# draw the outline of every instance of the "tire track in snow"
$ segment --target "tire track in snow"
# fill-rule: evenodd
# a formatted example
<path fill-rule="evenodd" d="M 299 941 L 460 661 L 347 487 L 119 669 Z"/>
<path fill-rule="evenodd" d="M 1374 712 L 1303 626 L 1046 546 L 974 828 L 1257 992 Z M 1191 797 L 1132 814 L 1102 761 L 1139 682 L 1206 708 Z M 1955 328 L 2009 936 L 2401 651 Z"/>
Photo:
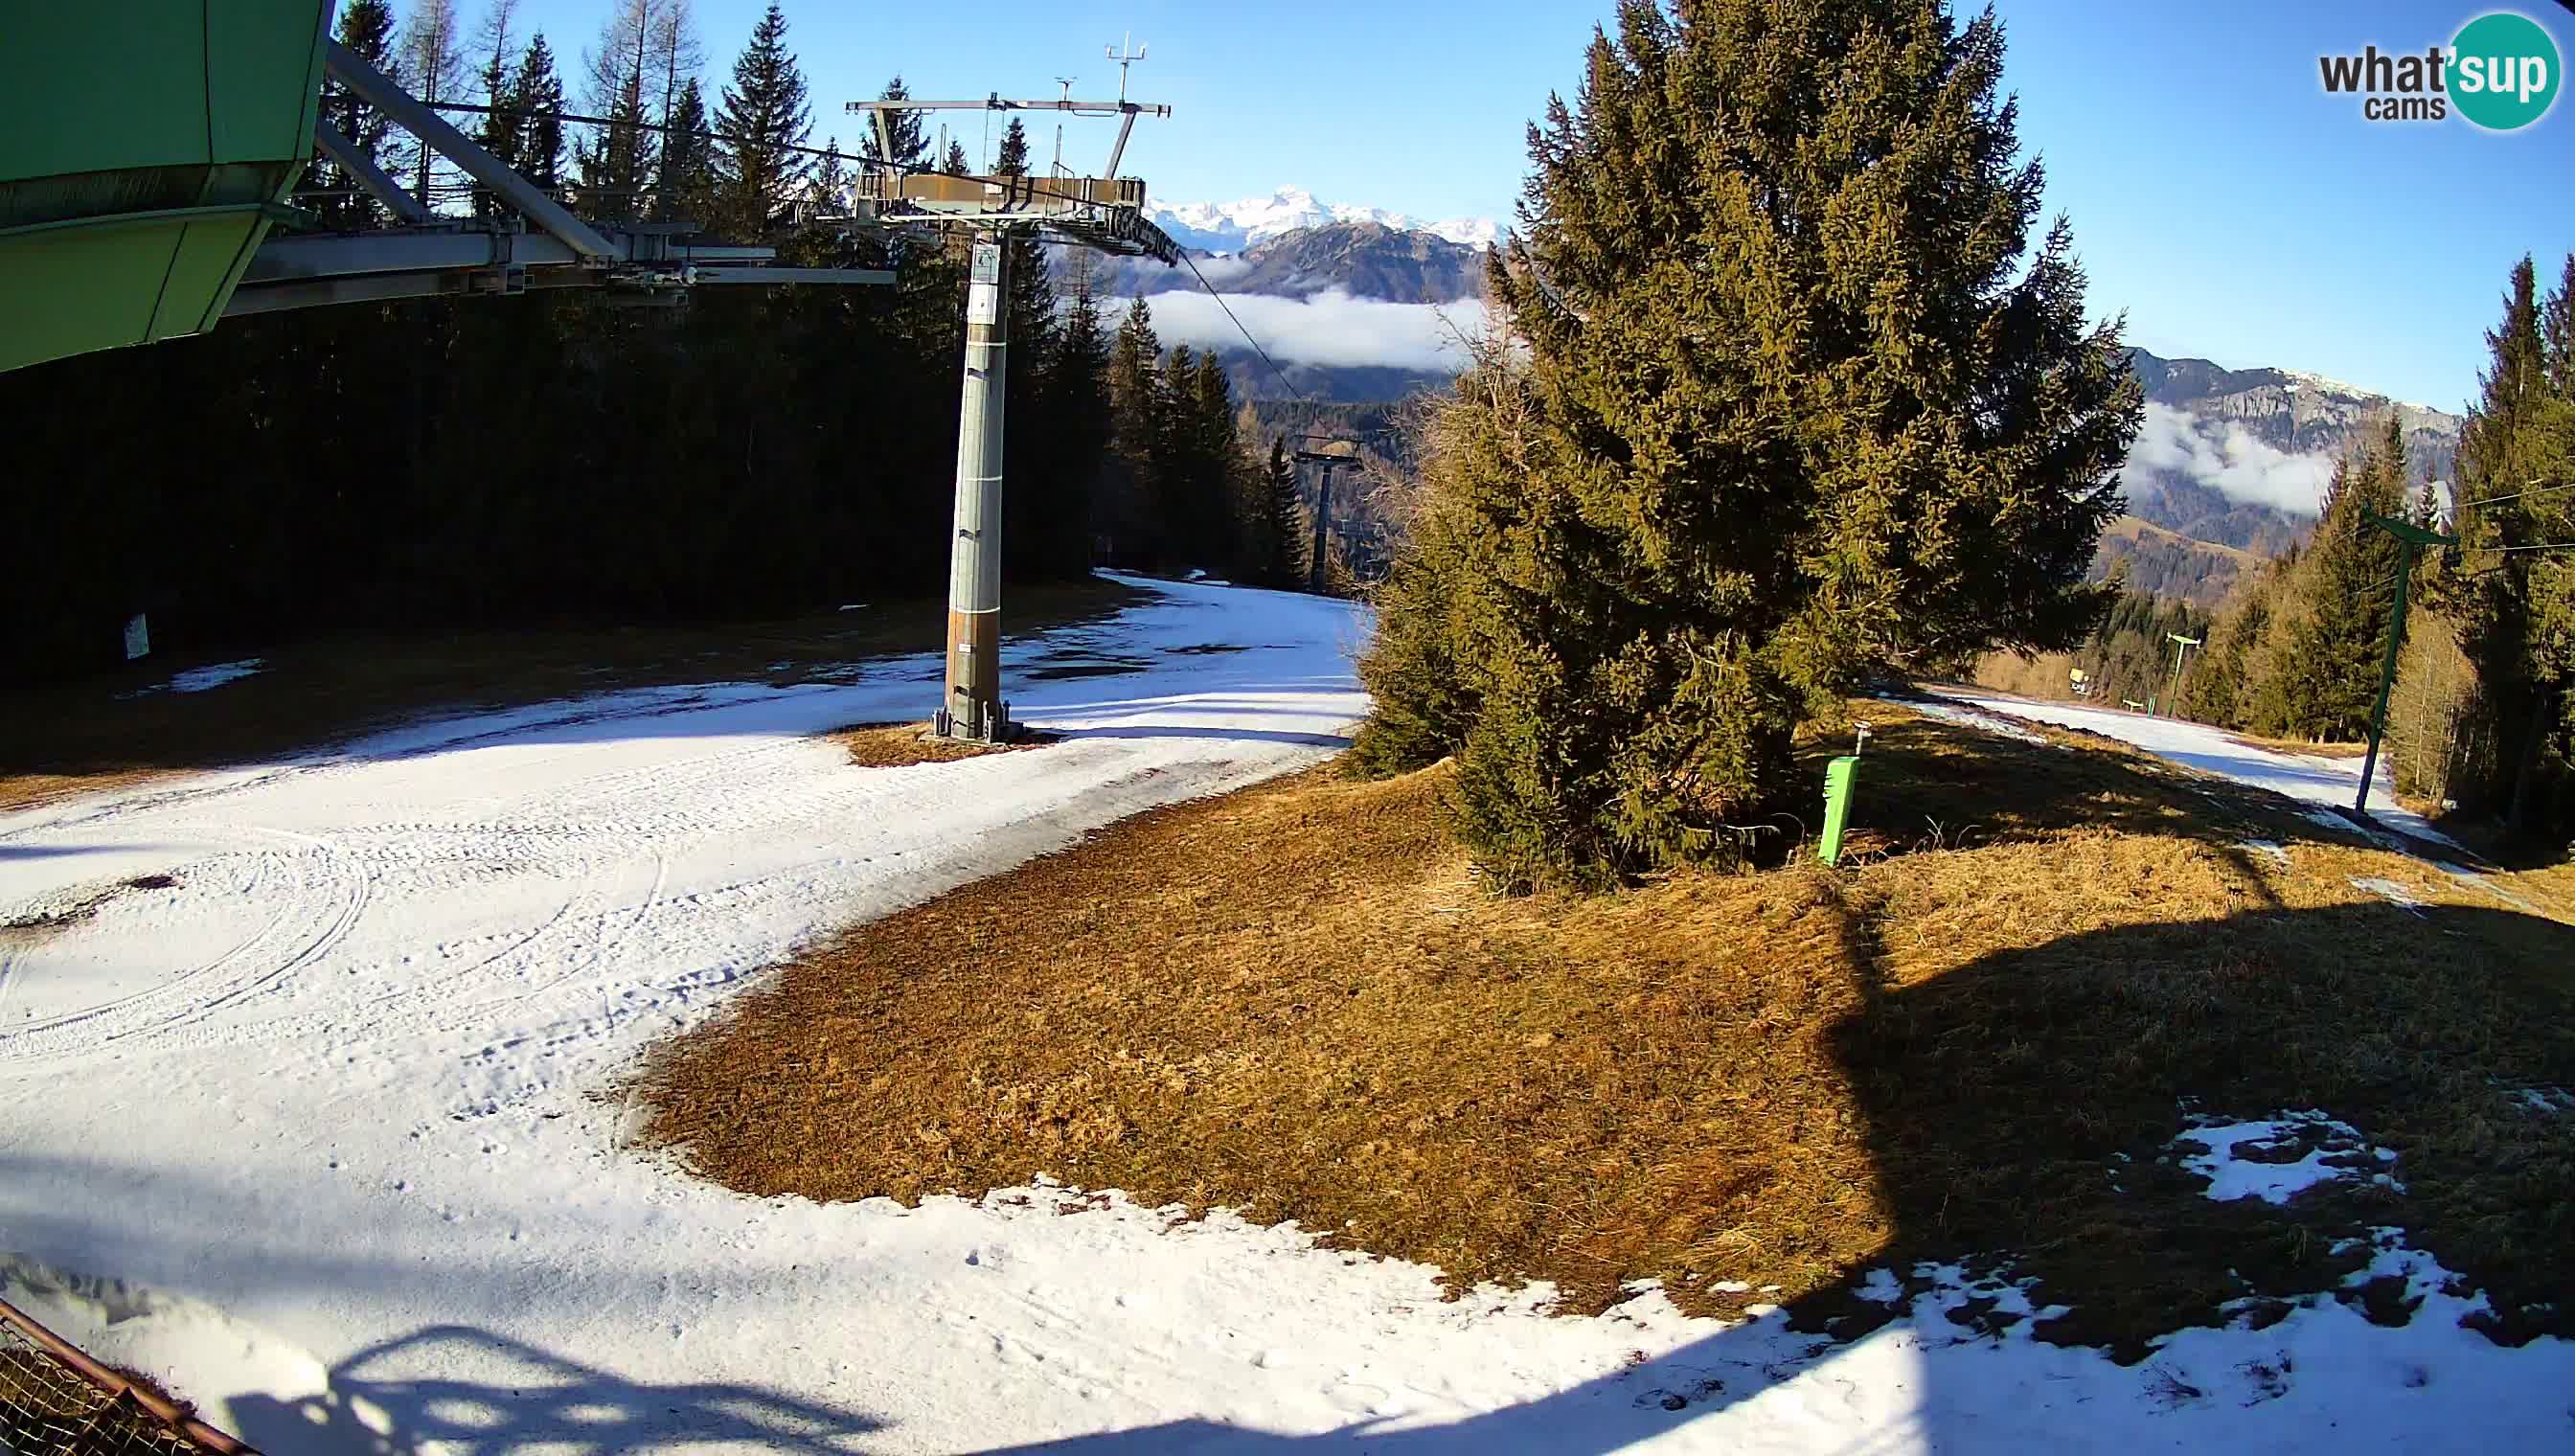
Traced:
<path fill-rule="evenodd" d="M 140 990 L 15 1026 L 0 1025 L 0 1061 L 34 1061 L 111 1044 L 138 1034 L 169 1030 L 202 1018 L 327 955 L 354 928 L 368 898 L 368 882 L 329 841 L 311 835 L 253 826 L 208 827 L 188 824 L 181 829 L 192 837 L 263 839 L 288 846 L 288 852 L 253 851 L 248 878 L 233 891 L 245 898 L 282 899 L 286 914 L 271 919 L 212 958 L 187 966 Z M 15 981 L 42 947 L 23 947 L 9 952 L 5 969 Z M 229 854 L 188 860 L 180 866 L 183 885 Z M 290 870 L 295 881 L 281 898 L 264 894 L 268 882 Z M 77 936 L 85 926 L 75 923 L 58 933 Z M 114 915 L 118 905 L 111 899 L 98 913 Z"/>

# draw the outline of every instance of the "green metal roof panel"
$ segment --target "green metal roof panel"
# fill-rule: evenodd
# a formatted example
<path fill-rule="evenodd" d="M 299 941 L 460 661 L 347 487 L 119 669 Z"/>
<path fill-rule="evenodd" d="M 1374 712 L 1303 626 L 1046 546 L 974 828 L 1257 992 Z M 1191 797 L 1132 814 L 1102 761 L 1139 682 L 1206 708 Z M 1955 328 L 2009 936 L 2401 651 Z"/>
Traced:
<path fill-rule="evenodd" d="M 12 6 L 0 32 L 0 184 L 61 174 L 224 162 L 301 163 L 311 150 L 310 132 L 321 75 L 321 45 L 330 0 L 135 0 L 127 4 Z"/>
<path fill-rule="evenodd" d="M 88 4 L 9 5 L 0 15 L 0 369 L 202 331 L 218 321 L 235 284 L 310 155 L 331 0 L 94 0 Z"/>
<path fill-rule="evenodd" d="M 276 209 L 271 205 L 243 204 L 154 215 L 82 220 L 0 233 L 0 372 L 85 352 L 145 343 L 200 332 L 215 323 L 249 256 L 263 239 Z"/>
<path fill-rule="evenodd" d="M 208 26 L 206 72 L 211 132 L 209 160 L 216 163 L 282 160 L 299 165 L 313 152 L 312 134 L 322 76 L 324 30 L 331 8 L 328 0 L 211 0 L 209 14 L 223 13 L 222 21 Z"/>

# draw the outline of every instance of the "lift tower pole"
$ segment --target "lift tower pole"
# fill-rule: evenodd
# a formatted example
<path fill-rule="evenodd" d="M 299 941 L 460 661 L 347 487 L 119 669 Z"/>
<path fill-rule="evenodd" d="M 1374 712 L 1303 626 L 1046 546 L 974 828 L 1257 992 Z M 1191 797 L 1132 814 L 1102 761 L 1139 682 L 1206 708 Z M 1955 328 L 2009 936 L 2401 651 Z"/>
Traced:
<path fill-rule="evenodd" d="M 972 249 L 956 480 L 944 699 L 934 727 L 939 735 L 998 741 L 1009 734 L 1007 706 L 1000 697 L 1000 596 L 1010 263 L 1006 229 L 979 232 Z"/>
<path fill-rule="evenodd" d="M 1335 469 L 1356 467 L 1359 463 L 1354 455 L 1308 450 L 1300 446 L 1293 454 L 1296 462 L 1315 464 L 1319 469 L 1318 488 L 1312 522 L 1312 537 L 1308 568 L 1308 590 L 1315 595 L 1324 595 L 1329 584 L 1328 559 L 1328 536 L 1332 499 L 1332 474 Z"/>
<path fill-rule="evenodd" d="M 1002 693 L 999 657 L 1010 253 L 1027 234 L 1112 254 L 1179 262 L 1179 246 L 1144 216 L 1144 180 L 1114 174 L 1137 116 L 1169 116 L 1168 106 L 1075 99 L 1067 94 L 1053 100 L 954 100 L 882 99 L 847 103 L 847 111 L 869 117 L 883 160 L 860 172 L 852 212 L 869 226 L 918 225 L 967 233 L 972 239 L 954 513 L 944 694 L 932 730 L 946 737 L 998 743 L 1015 733 Z M 893 162 L 892 114 L 935 110 L 1052 111 L 1065 115 L 1118 118 L 1121 128 L 1108 177 L 936 174 Z"/>

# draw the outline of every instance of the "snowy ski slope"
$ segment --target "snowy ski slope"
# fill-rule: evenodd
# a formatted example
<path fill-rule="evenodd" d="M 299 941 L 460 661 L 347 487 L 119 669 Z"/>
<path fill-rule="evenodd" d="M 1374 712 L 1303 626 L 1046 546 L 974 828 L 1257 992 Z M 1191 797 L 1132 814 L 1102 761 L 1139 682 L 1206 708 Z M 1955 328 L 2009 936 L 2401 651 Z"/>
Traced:
<path fill-rule="evenodd" d="M 1021 714 L 1069 736 L 1047 750 L 896 769 L 858 769 L 812 732 L 858 721 L 920 718 L 937 691 L 935 658 L 885 664 L 856 686 L 721 686 L 625 693 L 425 724 L 320 754 L 0 818 L 0 920 L 68 907 L 122 878 L 167 875 L 46 936 L 0 940 L 0 1288 L 103 1355 L 158 1375 L 268 1451 L 832 1451 L 1277 1452 L 1902 1451 L 1968 1445 L 2059 1450 L 2528 1448 L 2566 1440 L 2575 1364 L 2556 1341 L 2507 1352 L 2462 1329 L 2430 1263 L 2392 1243 L 2379 1258 L 2427 1287 L 2414 1324 L 2386 1331 L 2331 1303 L 2262 1330 L 2191 1331 L 2136 1368 L 2014 1336 L 1981 1341 L 1938 1315 L 1969 1294 L 1951 1277 L 1866 1341 L 1830 1350 L 1766 1317 L 1736 1327 L 1683 1319 L 1652 1289 L 1600 1318 L 1543 1318 L 1541 1289 L 1443 1300 L 1431 1269 L 1316 1248 L 1297 1229 L 1195 1222 L 1039 1185 L 982 1199 L 830 1206 L 737 1196 L 629 1147 L 609 1090 L 651 1042 L 715 1012 L 745 980 L 810 936 L 1011 865 L 1131 812 L 1317 762 L 1364 709 L 1346 658 L 1366 624 L 1353 608 L 1307 598 L 1157 583 L 1158 603 L 1011 649 Z"/>

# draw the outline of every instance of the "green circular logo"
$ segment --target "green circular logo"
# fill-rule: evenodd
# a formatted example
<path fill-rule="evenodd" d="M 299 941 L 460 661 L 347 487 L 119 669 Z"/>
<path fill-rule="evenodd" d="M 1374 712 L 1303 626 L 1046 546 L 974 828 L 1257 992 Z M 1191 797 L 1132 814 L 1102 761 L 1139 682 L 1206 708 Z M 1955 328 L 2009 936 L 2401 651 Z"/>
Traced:
<path fill-rule="evenodd" d="M 2456 108 L 2468 121 L 2488 130 L 2506 131 L 2528 126 L 2548 112 L 2561 86 L 2560 52 L 2549 32 L 2531 18 L 2515 13 L 2497 11 L 2471 21 L 2457 33 L 2452 49 L 2447 89 Z"/>

